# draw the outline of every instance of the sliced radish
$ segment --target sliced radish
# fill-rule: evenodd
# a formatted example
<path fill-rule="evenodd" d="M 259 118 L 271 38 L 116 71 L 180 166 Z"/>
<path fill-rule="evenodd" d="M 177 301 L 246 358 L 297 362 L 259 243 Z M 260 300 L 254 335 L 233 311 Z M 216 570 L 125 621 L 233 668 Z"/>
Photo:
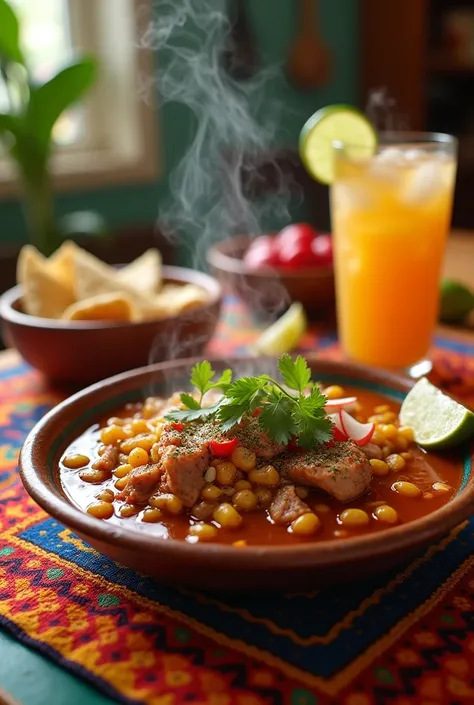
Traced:
<path fill-rule="evenodd" d="M 344 433 L 359 446 L 363 446 L 369 443 L 375 430 L 375 423 L 362 423 L 358 421 L 345 411 L 341 409 L 338 414 L 341 428 Z"/>
<path fill-rule="evenodd" d="M 354 397 L 349 397 L 337 399 L 329 400 L 329 398 L 326 402 L 325 407 L 329 412 L 334 412 L 338 411 L 343 408 L 347 410 L 351 407 L 353 407 L 357 401 L 357 397 L 353 396 Z"/>
<path fill-rule="evenodd" d="M 348 440 L 348 436 L 343 427 L 341 422 L 340 413 L 335 413 L 328 416 L 334 426 L 333 437 L 335 441 L 344 441 Z"/>

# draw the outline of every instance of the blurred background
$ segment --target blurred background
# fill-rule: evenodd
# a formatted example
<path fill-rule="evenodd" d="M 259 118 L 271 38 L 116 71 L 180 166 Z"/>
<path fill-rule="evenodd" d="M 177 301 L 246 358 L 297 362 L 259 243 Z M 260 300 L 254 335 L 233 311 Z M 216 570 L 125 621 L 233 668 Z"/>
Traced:
<path fill-rule="evenodd" d="M 459 173 L 454 214 L 455 227 L 470 228 L 474 222 L 474 200 L 471 196 L 474 150 L 474 3 L 466 0 L 254 0 L 215 0 L 216 9 L 228 14 L 234 33 L 233 51 L 243 51 L 243 61 L 251 57 L 237 81 L 250 80 L 244 72 L 276 67 L 262 87 L 255 120 L 263 119 L 270 106 L 282 105 L 271 147 L 243 156 L 247 166 L 242 171 L 243 187 L 248 174 L 259 173 L 259 179 L 252 178 L 251 198 L 264 199 L 271 196 L 283 174 L 289 189 L 289 219 L 307 220 L 323 231 L 329 228 L 327 189 L 311 181 L 300 164 L 296 145 L 302 124 L 319 106 L 342 101 L 375 111 L 386 126 L 451 132 L 461 138 Z M 78 50 L 90 52 L 100 61 L 99 78 L 84 102 L 63 114 L 55 129 L 56 152 L 53 167 L 57 214 L 86 213 L 70 226 L 79 233 L 106 227 L 108 237 L 90 235 L 86 245 L 109 263 L 128 261 L 153 243 L 162 249 L 165 260 L 185 264 L 189 251 L 185 231 L 170 242 L 161 235 L 160 208 L 170 197 L 170 176 L 189 148 L 196 130 L 195 117 L 187 107 L 173 101 L 160 105 L 158 83 L 169 57 L 160 54 L 158 41 L 144 42 L 150 22 L 161 5 L 150 0 L 11 0 L 21 19 L 23 44 L 39 80 L 44 80 Z M 14 285 L 16 256 L 27 235 L 19 189 L 11 163 L 0 149 L 0 286 L 2 291 Z M 314 25 L 314 37 L 324 52 L 324 72 L 314 77 L 302 58 L 295 59 L 294 46 L 308 22 Z M 266 208 L 262 228 L 280 227 L 282 223 L 272 221 L 272 210 Z M 0 113 L 8 99 L 0 90 Z M 193 24 L 188 27 L 189 43 L 193 43 Z M 90 210 L 99 215 L 99 222 L 90 215 Z"/>

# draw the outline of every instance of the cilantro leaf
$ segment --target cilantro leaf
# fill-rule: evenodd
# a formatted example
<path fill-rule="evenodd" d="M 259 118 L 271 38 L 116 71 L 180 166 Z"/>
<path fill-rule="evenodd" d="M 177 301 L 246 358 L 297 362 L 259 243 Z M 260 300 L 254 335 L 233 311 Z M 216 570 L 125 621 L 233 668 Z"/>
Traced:
<path fill-rule="evenodd" d="M 194 409 L 174 410 L 169 411 L 165 416 L 166 419 L 177 422 L 194 421 L 206 418 L 215 414 L 218 408 L 218 403 L 212 406 Z"/>
<path fill-rule="evenodd" d="M 238 405 L 247 404 L 249 411 L 253 410 L 252 405 L 255 399 L 260 396 L 259 394 L 268 383 L 268 378 L 265 374 L 260 376 L 252 377 L 243 377 L 234 381 L 228 388 L 226 392 L 227 403 L 231 402 Z"/>
<path fill-rule="evenodd" d="M 232 369 L 225 369 L 222 373 L 220 377 L 214 384 L 213 382 L 210 388 L 215 389 L 221 389 L 224 391 L 226 391 L 232 382 Z"/>
<path fill-rule="evenodd" d="M 200 393 L 202 397 L 212 386 L 211 381 L 215 375 L 215 372 L 212 368 L 210 363 L 206 360 L 205 360 L 194 365 L 191 374 L 191 383 Z"/>
<path fill-rule="evenodd" d="M 181 393 L 180 396 L 180 400 L 187 408 L 192 409 L 200 409 L 201 407 L 199 403 L 195 398 L 190 395 L 186 393 Z"/>
<path fill-rule="evenodd" d="M 271 390 L 262 406 L 262 410 L 258 418 L 260 426 L 279 444 L 286 445 L 292 437 L 296 434 L 297 430 L 291 415 L 291 409 L 293 402 L 282 394 L 279 390 Z"/>
<path fill-rule="evenodd" d="M 311 371 L 303 357 L 299 356 L 294 360 L 286 353 L 279 358 L 278 366 L 284 382 L 286 386 L 301 393 L 310 385 L 311 375 Z"/>
<path fill-rule="evenodd" d="M 326 415 L 324 409 L 325 401 L 325 397 L 317 387 L 313 387 L 309 395 L 300 397 L 299 402 L 294 408 L 292 412 L 292 417 L 294 422 L 298 429 L 297 433 L 300 446 L 307 448 L 312 448 L 331 439 L 332 437 L 332 424 L 330 420 Z"/>

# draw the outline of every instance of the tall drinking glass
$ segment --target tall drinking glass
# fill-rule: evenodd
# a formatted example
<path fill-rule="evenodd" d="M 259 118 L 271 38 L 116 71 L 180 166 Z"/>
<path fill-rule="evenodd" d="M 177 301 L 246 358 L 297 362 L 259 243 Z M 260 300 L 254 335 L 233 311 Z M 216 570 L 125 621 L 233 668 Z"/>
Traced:
<path fill-rule="evenodd" d="M 381 138 L 377 154 L 369 157 L 352 145 L 349 156 L 347 146 L 335 144 L 335 180 L 331 188 L 331 213 L 334 243 L 338 325 L 340 340 L 344 351 L 353 360 L 384 368 L 408 368 L 424 373 L 422 362 L 426 358 L 438 314 L 439 286 L 446 240 L 450 224 L 457 160 L 457 140 L 452 136 L 436 133 L 392 133 Z"/>

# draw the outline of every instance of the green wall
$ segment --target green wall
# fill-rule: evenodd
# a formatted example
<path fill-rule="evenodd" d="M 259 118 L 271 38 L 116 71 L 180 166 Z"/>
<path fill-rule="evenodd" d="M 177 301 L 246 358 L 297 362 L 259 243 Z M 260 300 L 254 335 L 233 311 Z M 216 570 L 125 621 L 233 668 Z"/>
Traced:
<path fill-rule="evenodd" d="M 289 109 L 277 138 L 279 146 L 295 145 L 303 121 L 320 106 L 340 101 L 352 103 L 357 101 L 358 17 L 358 0 L 320 0 L 322 34 L 334 54 L 334 78 L 330 84 L 310 94 L 301 93 L 290 86 L 283 75 L 275 77 L 267 89 L 281 98 L 282 104 Z M 168 197 L 167 176 L 182 156 L 192 134 L 193 125 L 192 118 L 182 106 L 169 103 L 163 107 L 160 117 L 162 161 L 164 171 L 158 183 L 147 185 L 131 185 L 91 191 L 62 194 L 57 199 L 58 212 L 62 214 L 73 210 L 94 209 L 103 214 L 111 227 L 118 226 L 151 223 L 158 217 L 159 203 Z M 294 0 L 247 0 L 254 33 L 265 64 L 282 64 L 297 27 L 297 11 L 298 3 Z M 0 243 L 25 241 L 26 233 L 21 207 L 17 201 L 1 201 L 0 206 Z M 304 215 L 304 206 L 295 205 L 294 217 Z"/>

